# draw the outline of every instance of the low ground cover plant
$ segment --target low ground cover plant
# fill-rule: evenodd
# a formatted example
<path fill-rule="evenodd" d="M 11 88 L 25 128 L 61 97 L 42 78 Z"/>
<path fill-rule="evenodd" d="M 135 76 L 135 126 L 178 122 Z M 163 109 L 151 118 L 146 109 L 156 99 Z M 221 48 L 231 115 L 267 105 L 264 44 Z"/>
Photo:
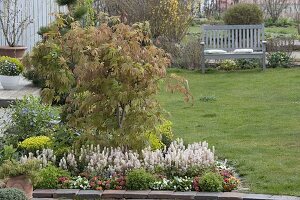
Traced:
<path fill-rule="evenodd" d="M 147 172 L 143 169 L 136 169 L 138 170 L 133 170 L 128 173 L 126 181 L 126 187 L 130 190 L 145 190 L 150 188 L 151 183 L 155 180 L 153 175 L 151 173 Z"/>
<path fill-rule="evenodd" d="M 279 67 L 283 67 L 288 68 L 286 67 L 291 67 L 291 58 L 287 53 L 283 52 L 276 52 L 268 54 L 267 59 L 268 59 L 268 63 L 269 67 L 274 68 Z"/>
<path fill-rule="evenodd" d="M 58 168 L 52 165 L 48 165 L 48 166 L 40 170 L 38 173 L 39 178 L 41 179 L 36 186 L 36 188 L 47 189 L 55 189 L 58 187 L 59 183 L 59 178 L 64 177 L 69 178 L 70 176 L 69 172 L 64 170 L 60 168 Z"/>
<path fill-rule="evenodd" d="M 245 70 L 259 68 L 261 65 L 261 61 L 258 59 L 238 59 L 232 60 L 227 59 L 223 60 L 218 64 L 217 69 L 223 71 L 230 71 L 241 70 Z"/>
<path fill-rule="evenodd" d="M 10 200 L 28 200 L 28 199 L 24 193 L 20 190 L 15 188 L 3 188 L 5 189 L 0 189 L 0 199 L 3 200 L 7 199 Z"/>

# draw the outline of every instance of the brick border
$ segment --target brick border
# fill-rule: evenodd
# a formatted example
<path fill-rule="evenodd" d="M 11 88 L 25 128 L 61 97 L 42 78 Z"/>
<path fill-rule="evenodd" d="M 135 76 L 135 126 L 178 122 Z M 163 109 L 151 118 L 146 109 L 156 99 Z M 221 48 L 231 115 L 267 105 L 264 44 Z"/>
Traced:
<path fill-rule="evenodd" d="M 62 189 L 61 189 L 38 189 L 33 191 L 33 198 L 63 198 L 86 199 L 162 199 L 195 200 L 300 200 L 300 197 L 290 196 L 271 195 L 259 194 L 250 194 L 234 192 L 222 192 L 218 193 L 212 192 L 184 192 L 162 191 L 158 191 L 144 190 L 140 191 L 112 190 L 99 191 L 91 190 Z"/>

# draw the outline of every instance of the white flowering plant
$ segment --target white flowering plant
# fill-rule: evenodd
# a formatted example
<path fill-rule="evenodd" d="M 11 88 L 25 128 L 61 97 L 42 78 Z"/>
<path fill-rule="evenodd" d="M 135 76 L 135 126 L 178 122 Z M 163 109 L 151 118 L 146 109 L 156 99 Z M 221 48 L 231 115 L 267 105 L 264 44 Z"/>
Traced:
<path fill-rule="evenodd" d="M 90 187 L 89 180 L 87 178 L 79 176 L 75 177 L 69 182 L 71 190 L 72 189 L 80 189 L 85 190 L 90 189 Z"/>
<path fill-rule="evenodd" d="M 185 177 L 178 177 L 176 176 L 172 179 L 163 178 L 162 180 L 154 182 L 151 187 L 151 189 L 156 190 L 165 190 L 182 191 L 191 191 L 192 189 L 193 178 Z"/>
<path fill-rule="evenodd" d="M 214 156 L 214 147 L 211 151 L 206 142 L 195 143 L 184 146 L 182 138 L 171 143 L 168 149 L 164 148 L 164 149 L 151 150 L 151 148 L 146 148 L 140 153 L 129 151 L 125 151 L 120 148 L 102 148 L 99 146 L 83 146 L 79 152 L 71 152 L 62 158 L 59 163 L 59 167 L 72 171 L 77 172 L 82 170 L 91 173 L 104 176 L 108 176 L 115 173 L 125 173 L 133 169 L 143 168 L 147 171 L 155 173 L 157 169 L 161 169 L 162 172 L 169 176 L 175 176 L 173 175 L 183 176 L 187 173 L 189 168 L 195 166 L 211 166 L 215 163 Z M 78 169 L 79 167 L 84 169 Z"/>

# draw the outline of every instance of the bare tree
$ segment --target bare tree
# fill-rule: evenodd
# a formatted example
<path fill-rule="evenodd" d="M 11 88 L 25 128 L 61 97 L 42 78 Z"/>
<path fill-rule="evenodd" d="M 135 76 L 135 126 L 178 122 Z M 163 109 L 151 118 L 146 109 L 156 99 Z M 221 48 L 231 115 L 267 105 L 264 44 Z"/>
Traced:
<path fill-rule="evenodd" d="M 217 10 L 217 0 L 204 0 L 204 13 L 206 18 L 210 18 L 214 15 Z"/>
<path fill-rule="evenodd" d="M 16 46 L 20 40 L 21 37 L 24 31 L 32 21 L 29 16 L 22 16 L 22 10 L 20 9 L 18 0 L 0 0 L 0 30 L 2 30 L 5 39 L 8 45 L 12 47 Z"/>
<path fill-rule="evenodd" d="M 273 22 L 276 22 L 279 18 L 282 13 L 288 6 L 288 0 L 264 0 L 264 6 L 267 13 L 268 14 L 269 14 Z"/>
<path fill-rule="evenodd" d="M 295 0 L 294 2 L 294 6 L 295 14 L 294 19 L 298 26 L 298 33 L 300 36 L 300 0 Z"/>

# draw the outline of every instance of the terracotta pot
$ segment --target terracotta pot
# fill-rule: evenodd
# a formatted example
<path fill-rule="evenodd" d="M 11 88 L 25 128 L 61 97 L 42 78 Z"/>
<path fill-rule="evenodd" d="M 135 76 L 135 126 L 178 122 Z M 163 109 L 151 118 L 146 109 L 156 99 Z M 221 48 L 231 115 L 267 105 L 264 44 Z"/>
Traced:
<path fill-rule="evenodd" d="M 30 180 L 27 176 L 23 175 L 15 177 L 13 177 L 9 178 L 6 185 L 7 188 L 16 188 L 21 190 L 24 191 L 25 195 L 30 199 L 32 198 L 33 190 L 33 186 Z"/>
<path fill-rule="evenodd" d="M 7 56 L 17 58 L 22 58 L 25 53 L 25 52 L 27 48 L 28 47 L 20 46 L 11 47 L 7 46 L 0 46 L 0 56 Z"/>

